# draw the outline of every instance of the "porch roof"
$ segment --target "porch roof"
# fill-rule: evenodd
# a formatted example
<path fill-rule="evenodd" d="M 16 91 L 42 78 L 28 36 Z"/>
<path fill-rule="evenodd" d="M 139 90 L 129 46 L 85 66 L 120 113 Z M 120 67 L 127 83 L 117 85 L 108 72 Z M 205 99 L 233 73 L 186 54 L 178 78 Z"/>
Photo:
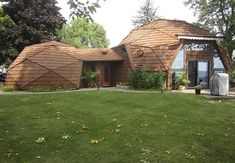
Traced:
<path fill-rule="evenodd" d="M 207 41 L 219 41 L 223 39 L 223 37 L 208 36 L 202 36 L 204 35 L 199 36 L 191 35 L 177 35 L 175 36 L 179 39 L 192 40 L 197 40 L 202 41 L 200 40 Z"/>
<path fill-rule="evenodd" d="M 78 49 L 79 58 L 84 61 L 123 61 L 124 59 L 116 52 L 112 49 L 110 48 L 88 48 L 86 49 Z"/>

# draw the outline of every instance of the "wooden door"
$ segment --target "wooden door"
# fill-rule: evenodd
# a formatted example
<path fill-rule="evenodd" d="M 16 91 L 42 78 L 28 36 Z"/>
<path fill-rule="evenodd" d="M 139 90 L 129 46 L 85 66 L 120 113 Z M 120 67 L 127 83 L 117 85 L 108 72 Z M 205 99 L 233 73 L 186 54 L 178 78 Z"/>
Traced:
<path fill-rule="evenodd" d="M 103 85 L 104 87 L 108 87 L 111 86 L 111 64 L 109 63 L 104 63 L 103 66 Z"/>
<path fill-rule="evenodd" d="M 188 87 L 193 87 L 197 85 L 197 78 L 198 68 L 197 61 L 189 61 L 188 64 L 188 79 L 190 82 L 188 85 Z"/>

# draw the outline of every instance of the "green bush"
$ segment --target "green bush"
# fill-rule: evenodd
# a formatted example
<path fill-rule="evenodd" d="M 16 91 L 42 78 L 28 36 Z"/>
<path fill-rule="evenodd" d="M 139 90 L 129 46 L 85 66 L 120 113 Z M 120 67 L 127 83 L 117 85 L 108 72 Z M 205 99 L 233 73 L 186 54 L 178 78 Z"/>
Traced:
<path fill-rule="evenodd" d="M 130 86 L 134 88 L 135 89 L 161 89 L 163 86 L 165 81 L 166 75 L 166 73 L 164 72 L 158 72 L 145 70 L 139 69 L 135 69 L 130 72 Z"/>
<path fill-rule="evenodd" d="M 84 81 L 85 87 L 93 87 L 98 86 L 98 78 L 99 72 L 97 71 L 98 72 L 91 71 L 87 71 L 89 72 L 85 72 L 81 79 Z"/>
<path fill-rule="evenodd" d="M 187 79 L 187 76 L 185 72 L 183 72 L 178 78 L 176 81 L 176 83 L 179 87 L 181 85 L 185 86 L 191 82 Z"/>
<path fill-rule="evenodd" d="M 16 90 L 15 87 L 9 86 L 2 86 L 1 85 L 0 90 L 6 92 L 15 91 Z"/>

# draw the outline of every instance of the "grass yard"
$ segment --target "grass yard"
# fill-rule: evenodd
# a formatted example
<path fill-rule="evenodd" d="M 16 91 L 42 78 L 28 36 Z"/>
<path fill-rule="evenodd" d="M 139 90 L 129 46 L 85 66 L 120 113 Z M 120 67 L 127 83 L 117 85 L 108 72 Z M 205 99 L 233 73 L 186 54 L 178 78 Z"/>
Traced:
<path fill-rule="evenodd" d="M 0 95 L 0 162 L 42 162 L 55 163 L 71 162 L 92 163 L 99 162 L 103 163 L 110 162 L 126 163 L 179 162 L 231 163 L 235 162 L 235 101 L 211 101 L 194 95 L 170 93 L 161 94 L 155 93 L 133 93 L 110 91 L 91 91 L 87 92 L 59 93 L 54 94 L 32 95 Z"/>

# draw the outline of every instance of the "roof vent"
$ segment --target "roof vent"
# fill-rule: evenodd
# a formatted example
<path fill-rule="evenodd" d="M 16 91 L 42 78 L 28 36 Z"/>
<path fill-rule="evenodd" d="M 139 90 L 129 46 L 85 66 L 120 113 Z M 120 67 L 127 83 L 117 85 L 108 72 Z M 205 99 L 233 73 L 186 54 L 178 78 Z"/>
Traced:
<path fill-rule="evenodd" d="M 102 51 L 102 55 L 107 55 L 108 51 L 109 50 L 102 50 L 101 53 Z"/>
<path fill-rule="evenodd" d="M 137 53 L 137 57 L 142 57 L 144 55 L 144 51 L 142 50 L 138 50 Z"/>

